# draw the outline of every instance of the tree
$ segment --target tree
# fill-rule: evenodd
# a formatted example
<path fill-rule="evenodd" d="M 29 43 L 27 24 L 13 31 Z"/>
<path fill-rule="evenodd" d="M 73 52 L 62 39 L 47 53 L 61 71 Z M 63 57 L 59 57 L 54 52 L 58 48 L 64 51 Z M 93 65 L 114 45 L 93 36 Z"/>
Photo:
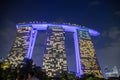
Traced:
<path fill-rule="evenodd" d="M 72 72 L 68 73 L 67 77 L 68 75 L 68 80 L 76 80 L 76 74 L 73 72 Z"/>

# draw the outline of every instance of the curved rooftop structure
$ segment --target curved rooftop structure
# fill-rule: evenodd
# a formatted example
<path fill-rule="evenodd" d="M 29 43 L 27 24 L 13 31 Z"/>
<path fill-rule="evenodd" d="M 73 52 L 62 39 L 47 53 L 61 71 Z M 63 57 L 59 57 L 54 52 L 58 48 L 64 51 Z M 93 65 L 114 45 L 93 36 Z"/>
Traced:
<path fill-rule="evenodd" d="M 64 30 L 70 32 L 75 32 L 77 28 L 79 30 L 89 31 L 90 35 L 93 36 L 98 36 L 101 34 L 99 32 L 93 29 L 92 29 L 85 27 L 84 27 L 80 25 L 72 24 L 74 25 L 68 24 L 61 24 L 47 23 L 31 23 L 33 24 L 29 23 L 31 24 L 19 24 L 18 23 L 17 28 L 26 26 L 30 26 L 34 28 L 34 29 L 41 30 L 46 30 L 48 26 L 53 26 L 60 27 L 58 26 L 63 27 Z"/>

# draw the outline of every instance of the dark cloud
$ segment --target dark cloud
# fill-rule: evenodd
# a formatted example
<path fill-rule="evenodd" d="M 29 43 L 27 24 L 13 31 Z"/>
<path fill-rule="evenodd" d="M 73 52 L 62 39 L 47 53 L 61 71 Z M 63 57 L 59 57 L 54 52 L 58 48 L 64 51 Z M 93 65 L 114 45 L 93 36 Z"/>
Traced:
<path fill-rule="evenodd" d="M 91 6 L 95 6 L 100 5 L 100 1 L 96 0 L 94 1 L 92 1 L 87 5 Z"/>
<path fill-rule="evenodd" d="M 97 54 L 99 57 L 98 56 L 99 60 L 99 61 L 102 67 L 102 70 L 104 70 L 105 66 L 109 66 L 110 65 L 115 66 L 119 66 L 120 68 L 119 64 L 120 65 L 119 61 L 120 51 L 120 38 L 119 34 L 120 36 L 120 31 L 119 27 L 112 27 L 110 28 L 104 32 L 102 36 L 105 37 L 109 37 L 107 39 L 109 40 L 106 40 L 105 39 L 104 44 L 108 45 L 107 46 L 97 50 L 98 54 Z"/>
<path fill-rule="evenodd" d="M 2 40 L 7 41 L 13 37 L 11 36 L 15 36 L 16 30 L 15 23 L 7 19 L 6 19 L 4 23 L 6 24 L 1 25 L 0 36 L 4 39 Z"/>
<path fill-rule="evenodd" d="M 0 48 L 1 46 L 0 51 L 0 56 L 4 56 L 3 57 L 7 56 L 7 55 L 9 52 L 11 47 L 9 47 L 13 45 L 12 44 L 15 38 L 16 32 L 15 23 L 10 20 L 6 19 L 6 21 L 5 19 L 3 25 L 1 25 L 0 34 L 1 39 L 0 40 Z M 5 23 L 5 24 L 4 25 L 4 23 Z"/>
<path fill-rule="evenodd" d="M 108 32 L 108 35 L 111 39 L 118 40 L 120 39 L 120 31 L 119 27 L 111 27 Z"/>
<path fill-rule="evenodd" d="M 111 27 L 104 31 L 103 30 L 102 37 L 106 38 L 104 37 L 106 37 L 112 40 L 116 40 L 116 41 L 120 39 L 119 34 L 120 36 L 120 30 L 119 26 L 113 26 L 115 27 Z"/>
<path fill-rule="evenodd" d="M 115 14 L 113 15 L 120 16 L 120 11 L 117 11 L 113 13 Z"/>

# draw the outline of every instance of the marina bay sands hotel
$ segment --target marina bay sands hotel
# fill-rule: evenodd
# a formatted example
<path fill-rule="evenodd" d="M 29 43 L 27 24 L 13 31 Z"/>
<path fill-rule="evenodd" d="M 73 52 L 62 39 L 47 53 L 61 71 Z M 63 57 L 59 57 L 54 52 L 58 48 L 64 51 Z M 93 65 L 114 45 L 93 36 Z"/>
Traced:
<path fill-rule="evenodd" d="M 32 58 L 33 50 L 35 46 L 36 38 L 38 31 L 39 31 L 45 30 L 46 32 L 45 50 L 44 51 L 42 68 L 46 73 L 49 76 L 53 77 L 60 74 L 65 71 L 68 71 L 67 59 L 66 51 L 67 47 L 65 47 L 65 36 L 66 32 L 71 32 L 73 33 L 74 45 L 76 60 L 75 62 L 76 64 L 77 75 L 88 74 L 93 74 L 97 77 L 102 77 L 102 73 L 96 57 L 94 46 L 91 39 L 91 36 L 98 36 L 99 34 L 100 33 L 92 29 L 76 25 L 65 24 L 61 24 L 43 23 L 26 23 L 24 24 L 18 24 L 16 25 L 17 29 L 17 32 L 15 40 L 13 43 L 11 50 L 6 59 L 7 62 L 11 65 L 15 67 L 16 67 L 24 62 L 24 58 L 28 58 L 30 59 Z"/>

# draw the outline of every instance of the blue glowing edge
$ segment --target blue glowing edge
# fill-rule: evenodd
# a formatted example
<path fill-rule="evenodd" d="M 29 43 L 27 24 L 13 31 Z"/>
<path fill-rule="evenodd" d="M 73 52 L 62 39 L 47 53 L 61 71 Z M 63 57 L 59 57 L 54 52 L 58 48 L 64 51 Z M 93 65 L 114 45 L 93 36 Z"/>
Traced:
<path fill-rule="evenodd" d="M 101 34 L 95 30 L 88 28 L 84 28 L 80 26 L 75 26 L 62 24 L 19 24 L 15 27 L 19 28 L 22 27 L 31 26 L 37 30 L 46 30 L 48 26 L 62 26 L 65 31 L 72 32 L 76 32 L 76 29 L 83 30 L 88 30 L 91 36 L 99 36 Z"/>

